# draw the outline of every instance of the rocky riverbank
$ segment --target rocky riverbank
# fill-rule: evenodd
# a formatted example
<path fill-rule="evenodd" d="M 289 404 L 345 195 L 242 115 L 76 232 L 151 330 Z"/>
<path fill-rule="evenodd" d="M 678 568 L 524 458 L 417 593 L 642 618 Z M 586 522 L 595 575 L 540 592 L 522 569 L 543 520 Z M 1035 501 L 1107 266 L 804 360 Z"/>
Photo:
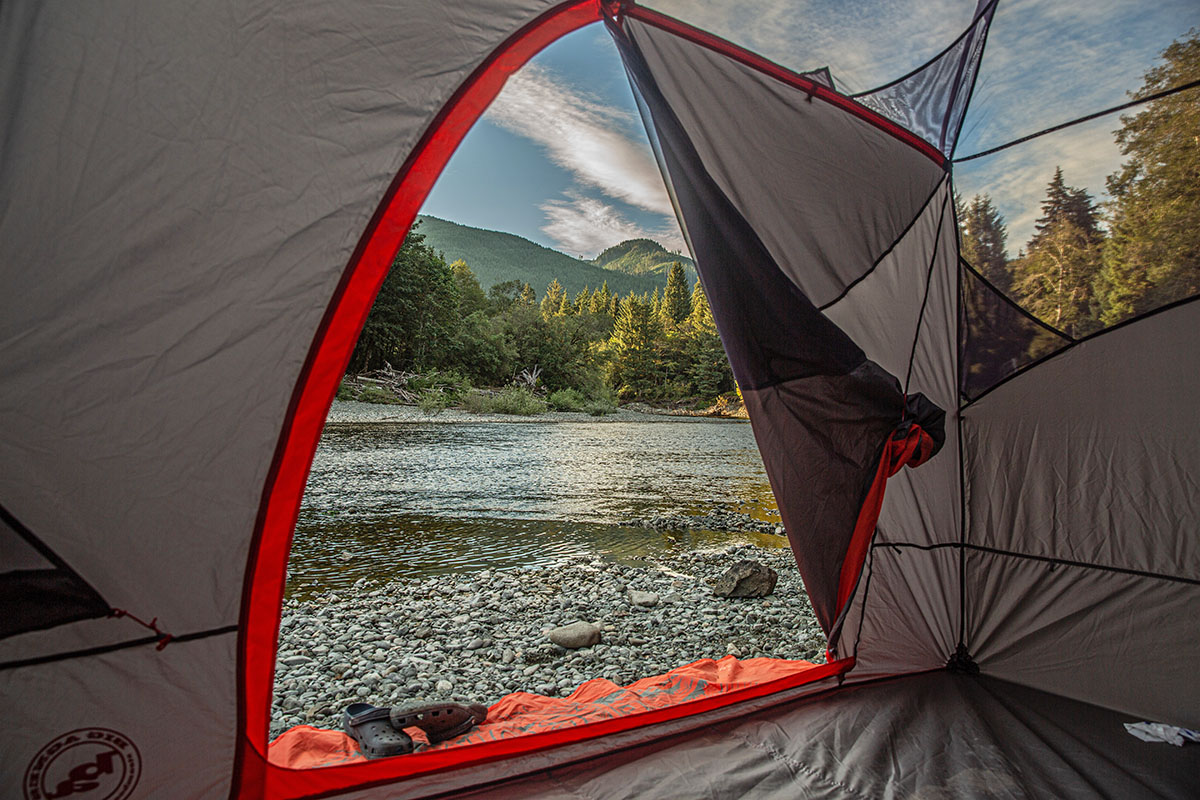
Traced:
<path fill-rule="evenodd" d="M 764 656 L 818 660 L 823 656 L 824 638 L 812 614 L 790 551 L 741 545 L 716 552 L 691 552 L 636 568 L 599 559 L 563 567 L 450 575 L 373 585 L 361 580 L 353 591 L 284 602 L 271 729 L 273 736 L 298 723 L 337 728 L 342 708 L 358 700 L 386 706 L 418 698 L 491 703 L 514 690 L 564 696 L 584 681 L 602 676 L 622 685 L 703 658 Z M 766 598 L 726 599 L 714 595 L 710 584 L 732 564 L 745 557 L 759 561 L 780 573 L 774 593 Z M 601 642 L 575 651 L 548 641 L 547 631 L 577 621 L 592 622 L 601 630 Z"/>
<path fill-rule="evenodd" d="M 769 534 L 785 535 L 785 530 L 781 522 L 761 520 L 747 513 L 725 509 L 716 509 L 706 514 L 696 515 L 672 514 L 626 520 L 622 524 L 632 527 L 640 527 L 660 531 L 677 531 L 700 530 L 734 532 L 741 531 L 750 531 Z"/>

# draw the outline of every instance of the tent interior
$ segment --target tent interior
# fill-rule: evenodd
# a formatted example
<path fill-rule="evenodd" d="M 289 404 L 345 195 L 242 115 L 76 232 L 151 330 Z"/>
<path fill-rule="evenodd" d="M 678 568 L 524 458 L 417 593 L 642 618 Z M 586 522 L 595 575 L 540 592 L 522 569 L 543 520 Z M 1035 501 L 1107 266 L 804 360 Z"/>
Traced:
<path fill-rule="evenodd" d="M 846 797 L 1200 797 L 1200 746 L 1140 742 L 1123 725 L 1144 720 L 1200 729 L 1197 619 L 1200 614 L 1200 368 L 1200 251 L 1194 235 L 1200 47 L 1191 3 L 911 2 L 862 20 L 819 2 L 801 12 L 765 1 L 749 34 L 742 5 L 531 0 L 471 0 L 450 6 L 401 0 L 222 9 L 172 4 L 4 4 L 0 17 L 0 375 L 0 697 L 20 723 L 0 732 L 4 794 L 28 797 Z M 329 757 L 290 759 L 267 741 L 288 552 L 314 450 L 359 332 L 407 230 L 456 147 L 516 70 L 555 39 L 592 23 L 611 33 L 745 403 L 798 568 L 828 644 L 826 664 L 725 659 L 697 666 L 706 690 L 655 708 L 480 739 L 394 758 Z M 992 212 L 994 199 L 1014 239 L 1031 240 L 1015 259 L 979 234 Z M 924 30 L 943 37 L 929 53 L 882 45 Z"/>

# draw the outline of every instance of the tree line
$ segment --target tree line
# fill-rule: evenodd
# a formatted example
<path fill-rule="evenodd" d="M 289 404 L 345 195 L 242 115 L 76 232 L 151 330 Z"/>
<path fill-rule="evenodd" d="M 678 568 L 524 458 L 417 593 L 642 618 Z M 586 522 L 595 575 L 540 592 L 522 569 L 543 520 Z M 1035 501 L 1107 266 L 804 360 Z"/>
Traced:
<path fill-rule="evenodd" d="M 415 373 L 443 372 L 450 381 L 490 387 L 509 385 L 518 375 L 536 376 L 537 388 L 546 394 L 565 391 L 586 401 L 600 399 L 662 403 L 709 403 L 735 387 L 704 291 L 698 282 L 689 289 L 682 263 L 672 263 L 663 293 L 616 295 L 606 285 L 569 296 L 555 278 L 539 299 L 530 284 L 510 280 L 484 291 L 469 265 L 460 260 L 449 264 L 425 242 L 418 225 L 408 234 L 381 289 L 352 356 L 348 372 L 359 373 L 384 367 Z"/>
<path fill-rule="evenodd" d="M 988 194 L 976 195 L 968 203 L 957 198 L 962 257 L 992 285 L 1046 324 L 1075 339 L 1200 292 L 1200 105 L 1192 89 L 1152 101 L 1135 114 L 1121 117 L 1121 128 L 1115 132 L 1116 142 L 1127 160 L 1105 181 L 1109 199 L 1100 205 L 1085 189 L 1068 185 L 1062 169 L 1058 167 L 1048 185 L 1033 235 L 1014 259 L 1007 256 L 1006 224 Z M 1149 72 L 1135 100 L 1200 79 L 1200 34 L 1195 30 L 1163 51 L 1163 63 Z"/>

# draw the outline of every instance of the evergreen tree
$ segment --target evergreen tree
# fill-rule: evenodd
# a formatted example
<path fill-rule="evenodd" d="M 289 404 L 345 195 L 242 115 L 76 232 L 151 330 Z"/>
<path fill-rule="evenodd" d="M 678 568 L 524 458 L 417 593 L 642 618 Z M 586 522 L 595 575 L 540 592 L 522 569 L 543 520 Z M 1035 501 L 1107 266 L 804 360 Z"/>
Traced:
<path fill-rule="evenodd" d="M 1060 167 L 1048 187 L 1046 199 L 1042 203 L 1042 215 L 1035 225 L 1036 231 L 1027 246 L 1025 255 L 1014 264 L 1014 287 L 1024 308 L 1048 324 L 1074 337 L 1085 335 L 1099 328 L 1093 308 L 1093 285 L 1099 271 L 1102 240 L 1094 205 L 1086 190 L 1067 187 Z"/>
<path fill-rule="evenodd" d="M 712 398 L 732 390 L 734 386 L 733 376 L 712 315 L 711 308 L 698 280 L 691 293 L 689 313 L 684 324 L 686 335 L 687 376 L 691 393 L 697 397 Z"/>
<path fill-rule="evenodd" d="M 963 259 L 1000 291 L 1009 294 L 1012 288 L 1012 279 L 1006 254 L 1006 229 L 1003 219 L 987 194 L 975 196 L 967 206 L 960 205 L 959 215 L 961 252 Z"/>
<path fill-rule="evenodd" d="M 1121 117 L 1122 126 L 1115 138 L 1127 160 L 1107 181 L 1111 219 L 1110 234 L 1104 250 L 1104 265 L 1096 284 L 1102 324 L 1112 324 L 1200 291 L 1200 105 L 1193 90 L 1152 101 L 1134 115 Z M 1148 72 L 1134 98 L 1142 98 L 1200 78 L 1200 31 L 1192 29 L 1186 38 L 1170 44 L 1162 54 L 1163 63 Z"/>
<path fill-rule="evenodd" d="M 659 373 L 656 355 L 656 345 L 662 333 L 661 326 L 649 299 L 631 294 L 622 301 L 607 348 L 610 357 L 609 380 L 622 397 L 650 399 L 658 396 Z"/>
<path fill-rule="evenodd" d="M 454 281 L 458 289 L 460 315 L 464 318 L 475 312 L 484 312 L 488 307 L 488 299 L 475 275 L 465 261 L 460 259 L 453 262 L 450 266 Z"/>
<path fill-rule="evenodd" d="M 549 284 L 541 302 L 540 307 L 543 318 L 548 318 L 559 312 L 566 296 L 563 288 L 556 278 Z"/>
<path fill-rule="evenodd" d="M 651 312 L 655 318 L 662 320 L 660 300 L 658 288 L 656 286 L 650 300 L 650 306 Z"/>
<path fill-rule="evenodd" d="M 684 322 L 690 312 L 690 298 L 686 283 L 686 275 L 681 261 L 674 261 L 670 268 L 662 303 L 662 316 L 664 323 L 670 326 L 678 325 Z"/>
<path fill-rule="evenodd" d="M 589 288 L 585 286 L 585 288 L 575 295 L 572 305 L 572 311 L 574 314 L 581 315 L 589 312 L 591 298 L 592 294 Z"/>
<path fill-rule="evenodd" d="M 441 256 L 425 243 L 415 224 L 407 235 L 388 272 L 351 357 L 349 371 L 358 372 L 381 368 L 386 362 L 398 369 L 418 372 L 441 367 L 457 334 L 461 318 L 459 314 L 459 295 L 453 272 Z"/>
<path fill-rule="evenodd" d="M 536 295 L 529 283 L 525 283 L 522 288 L 521 292 L 518 299 L 521 304 L 531 306 L 537 303 Z"/>
<path fill-rule="evenodd" d="M 490 313 L 496 313 L 503 312 L 519 300 L 522 289 L 521 281 L 510 280 L 493 285 L 488 291 L 487 295 Z"/>
<path fill-rule="evenodd" d="M 594 314 L 609 314 L 612 296 L 606 281 L 604 281 L 601 288 L 592 294 L 589 305 L 590 312 Z"/>

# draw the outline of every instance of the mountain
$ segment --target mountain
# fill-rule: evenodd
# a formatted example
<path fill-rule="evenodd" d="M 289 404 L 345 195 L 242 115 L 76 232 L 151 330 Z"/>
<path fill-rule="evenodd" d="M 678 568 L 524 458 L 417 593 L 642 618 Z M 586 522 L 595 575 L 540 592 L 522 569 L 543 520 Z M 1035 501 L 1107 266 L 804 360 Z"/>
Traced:
<path fill-rule="evenodd" d="M 528 282 L 541 298 L 551 280 L 557 279 L 571 296 L 586 287 L 598 289 L 606 280 L 611 291 L 623 295 L 630 292 L 641 293 L 665 287 L 667 273 L 630 274 L 624 271 L 606 269 L 596 264 L 580 260 L 512 234 L 475 228 L 420 214 L 418 232 L 425 235 L 425 243 L 443 254 L 448 263 L 461 259 L 471 268 L 485 290 L 498 283 L 511 280 Z"/>
<path fill-rule="evenodd" d="M 694 263 L 689 257 L 669 252 L 659 243 L 649 239 L 631 239 L 608 248 L 590 263 L 605 269 L 618 271 L 633 275 L 657 274 L 662 276 L 664 283 L 671 264 L 676 261 L 683 263 L 690 284 L 696 281 L 696 273 Z"/>

